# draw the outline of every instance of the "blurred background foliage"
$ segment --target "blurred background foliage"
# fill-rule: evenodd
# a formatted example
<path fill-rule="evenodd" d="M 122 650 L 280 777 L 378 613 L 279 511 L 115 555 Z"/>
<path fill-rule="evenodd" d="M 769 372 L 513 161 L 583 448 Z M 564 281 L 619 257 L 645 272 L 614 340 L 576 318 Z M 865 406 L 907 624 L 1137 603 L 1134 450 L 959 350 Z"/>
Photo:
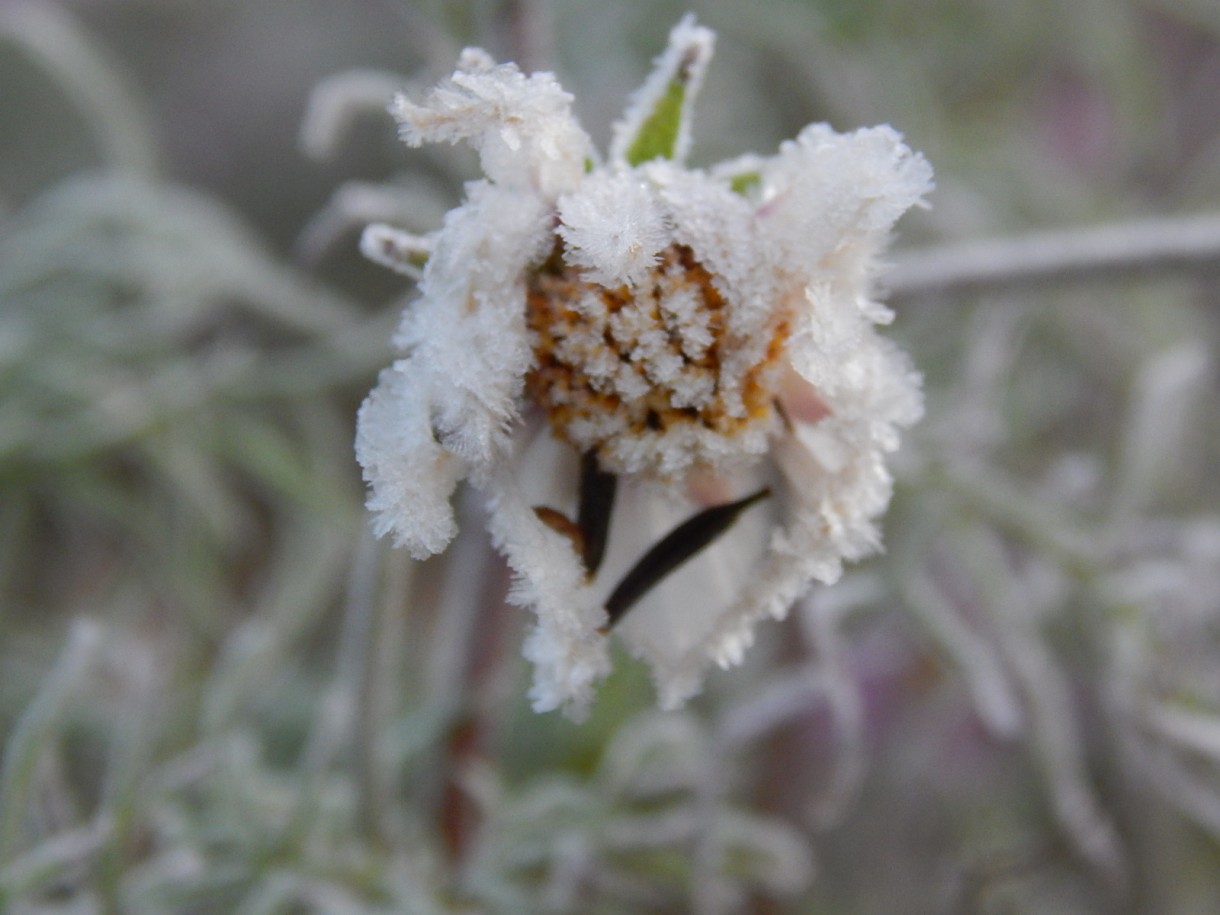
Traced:
<path fill-rule="evenodd" d="M 900 491 L 886 526 L 889 553 L 812 596 L 787 623 L 767 628 L 743 669 L 719 675 L 687 713 L 658 715 L 645 674 L 624 659 L 585 726 L 528 711 L 518 613 L 497 606 L 505 575 L 477 533 L 421 566 L 369 540 L 351 444 L 354 410 L 383 364 L 409 282 L 360 259 L 354 245 L 363 222 L 387 218 L 417 232 L 434 228 L 476 166 L 461 150 L 404 151 L 382 106 L 393 87 L 420 90 L 447 73 L 466 43 L 558 74 L 598 143 L 687 8 L 721 36 L 695 126 L 695 165 L 774 146 L 809 122 L 896 125 L 938 170 L 933 209 L 906 217 L 895 257 L 940 242 L 1220 209 L 1220 6 L 1208 0 L 764 0 L 509 2 L 505 0 L 6 0 L 0 7 L 0 651 L 0 907 L 15 912 L 1210 912 L 1220 886 L 1220 496 L 1215 364 L 1220 292 L 1215 273 L 1141 275 L 1051 288 L 1017 284 L 947 296 L 898 296 L 894 331 L 926 374 L 929 415 L 900 457 Z M 461 506 L 476 533 L 478 505 Z"/>

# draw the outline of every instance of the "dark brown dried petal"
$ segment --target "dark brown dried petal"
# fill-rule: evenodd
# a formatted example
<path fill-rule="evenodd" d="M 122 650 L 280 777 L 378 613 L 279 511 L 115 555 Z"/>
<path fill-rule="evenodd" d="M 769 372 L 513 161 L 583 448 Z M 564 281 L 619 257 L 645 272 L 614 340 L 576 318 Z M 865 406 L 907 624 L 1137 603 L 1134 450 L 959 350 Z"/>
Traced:
<path fill-rule="evenodd" d="M 533 510 L 537 518 L 548 527 L 569 539 L 578 555 L 583 555 L 585 548 L 583 532 L 579 526 L 560 511 L 546 506 L 535 506 Z"/>
<path fill-rule="evenodd" d="M 591 577 L 596 573 L 604 557 L 617 486 L 617 476 L 601 470 L 595 453 L 589 452 L 582 456 L 579 502 L 577 522 L 582 534 L 583 546 L 581 553 L 587 574 Z"/>
<path fill-rule="evenodd" d="M 601 631 L 608 632 L 640 598 L 668 575 L 724 533 L 744 510 L 756 502 L 771 494 L 768 487 L 740 500 L 707 509 L 696 514 L 678 526 L 648 551 L 623 578 L 605 603 L 608 621 Z"/>

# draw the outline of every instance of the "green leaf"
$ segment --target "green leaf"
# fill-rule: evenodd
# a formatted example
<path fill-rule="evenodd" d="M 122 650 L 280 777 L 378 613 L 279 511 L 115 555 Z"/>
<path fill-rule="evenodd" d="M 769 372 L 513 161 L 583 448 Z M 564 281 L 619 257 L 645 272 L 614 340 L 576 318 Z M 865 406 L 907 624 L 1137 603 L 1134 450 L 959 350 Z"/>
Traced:
<path fill-rule="evenodd" d="M 673 158 L 676 149 L 686 95 L 687 81 L 681 70 L 679 75 L 670 81 L 652 112 L 643 122 L 626 154 L 626 160 L 633 167 L 657 158 Z"/>
<path fill-rule="evenodd" d="M 733 176 L 730 181 L 730 187 L 733 192 L 744 196 L 754 187 L 761 183 L 761 174 L 757 171 L 752 171 Z"/>

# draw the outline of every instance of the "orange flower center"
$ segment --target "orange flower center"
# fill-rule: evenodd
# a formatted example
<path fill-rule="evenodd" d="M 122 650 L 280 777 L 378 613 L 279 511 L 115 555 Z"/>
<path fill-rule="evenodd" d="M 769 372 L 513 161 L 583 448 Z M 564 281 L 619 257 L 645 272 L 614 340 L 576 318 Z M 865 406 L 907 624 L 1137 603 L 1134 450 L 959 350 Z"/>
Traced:
<path fill-rule="evenodd" d="M 582 279 L 577 268 L 564 264 L 561 244 L 553 258 L 530 278 L 526 315 L 536 362 L 526 378 L 528 393 L 545 410 L 555 434 L 584 451 L 595 451 L 608 471 L 675 470 L 677 465 L 706 464 L 732 448 L 726 443 L 752 430 L 766 432 L 776 425 L 775 399 L 790 323 L 784 310 L 777 308 L 760 341 L 756 332 L 747 340 L 732 330 L 731 305 L 689 247 L 674 244 L 664 250 L 646 280 L 633 287 L 610 288 Z M 664 452 L 666 440 L 685 450 L 685 459 L 648 458 L 646 446 L 659 445 Z"/>

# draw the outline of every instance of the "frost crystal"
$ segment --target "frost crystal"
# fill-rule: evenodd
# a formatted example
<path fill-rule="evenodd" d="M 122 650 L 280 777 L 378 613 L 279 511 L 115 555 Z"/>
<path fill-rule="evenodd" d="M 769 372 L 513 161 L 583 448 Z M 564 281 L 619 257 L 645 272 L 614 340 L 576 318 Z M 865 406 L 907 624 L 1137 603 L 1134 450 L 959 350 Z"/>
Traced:
<path fill-rule="evenodd" d="M 684 168 L 693 100 L 711 55 L 714 35 L 688 16 L 672 31 L 668 48 L 616 127 L 607 163 L 595 164 L 591 143 L 570 112 L 571 99 L 549 73 L 526 75 L 473 49 L 464 51 L 456 73 L 417 104 L 400 96 L 391 107 L 406 143 L 467 141 L 480 152 L 486 179 L 468 184 L 466 200 L 432 237 L 417 300 L 407 311 L 395 342 L 405 356 L 385 371 L 360 412 L 356 452 L 369 482 L 376 529 L 420 557 L 442 551 L 457 530 L 449 500 L 458 481 L 467 480 L 489 498 L 491 536 L 516 573 L 512 599 L 537 615 L 524 652 L 535 665 L 534 705 L 582 716 L 609 667 L 608 631 L 651 664 L 663 707 L 677 706 L 698 691 L 708 663 L 736 664 L 751 641 L 753 624 L 763 616 L 781 617 L 812 581 L 835 582 L 844 560 L 857 560 L 879 547 L 874 521 L 890 501 L 891 479 L 882 460 L 921 411 L 919 380 L 904 354 L 874 331 L 892 315 L 871 297 L 877 258 L 895 221 L 931 189 L 931 168 L 887 126 L 843 134 L 812 124 L 770 158 L 750 156 L 703 171 Z M 381 262 L 416 269 L 423 240 L 377 225 L 364 246 Z"/>

